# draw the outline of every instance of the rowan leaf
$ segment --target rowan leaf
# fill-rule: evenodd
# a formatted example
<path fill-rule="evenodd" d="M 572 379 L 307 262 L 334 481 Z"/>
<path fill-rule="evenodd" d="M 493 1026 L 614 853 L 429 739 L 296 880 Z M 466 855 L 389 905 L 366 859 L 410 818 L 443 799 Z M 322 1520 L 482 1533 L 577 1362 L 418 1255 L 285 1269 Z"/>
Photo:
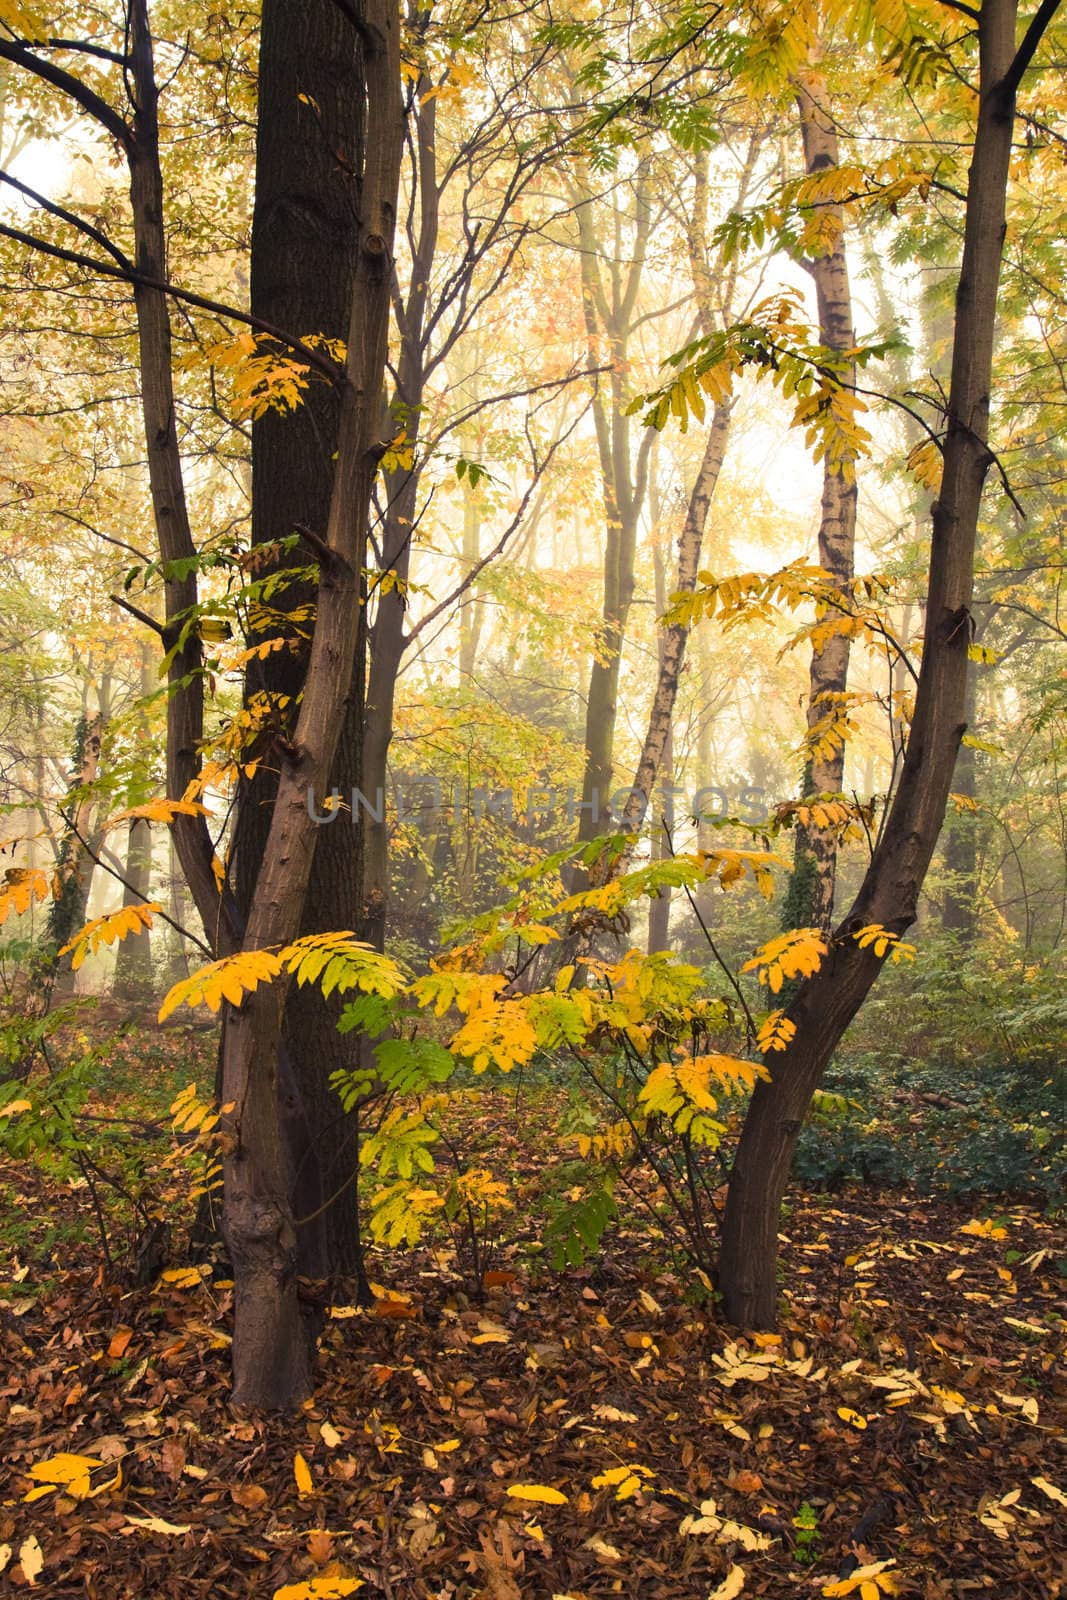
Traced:
<path fill-rule="evenodd" d="M 304 1456 L 298 1451 L 294 1454 L 293 1463 L 293 1472 L 299 1496 L 302 1499 L 312 1495 L 314 1491 L 314 1483 L 310 1469 Z"/>
<path fill-rule="evenodd" d="M 535 1484 L 515 1484 L 508 1487 L 506 1492 L 509 1497 L 514 1499 L 551 1505 L 560 1505 L 568 1503 L 569 1497 L 564 1493 L 550 1486 Z"/>

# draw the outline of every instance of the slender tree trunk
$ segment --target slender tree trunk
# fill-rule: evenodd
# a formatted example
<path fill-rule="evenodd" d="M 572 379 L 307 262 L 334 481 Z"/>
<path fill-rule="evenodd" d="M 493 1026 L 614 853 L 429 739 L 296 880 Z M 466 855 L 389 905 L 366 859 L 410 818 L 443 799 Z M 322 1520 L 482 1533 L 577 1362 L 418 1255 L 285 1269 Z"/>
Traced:
<path fill-rule="evenodd" d="M 112 991 L 117 998 L 144 1003 L 152 997 L 152 955 L 150 930 L 146 927 L 139 932 L 129 935 L 118 944 Z M 151 824 L 144 818 L 132 821 L 129 832 L 124 877 L 123 906 L 142 904 L 150 898 L 153 854 Z M 140 646 L 140 697 L 143 704 L 155 688 L 152 657 L 147 639 L 142 639 Z M 149 735 L 145 715 L 142 707 L 137 730 L 137 743 L 147 752 Z"/>
<path fill-rule="evenodd" d="M 94 845 L 91 836 L 95 801 L 90 789 L 98 775 L 104 719 L 100 712 L 90 717 L 80 718 L 75 734 L 73 757 L 75 772 L 71 798 L 68 802 L 69 829 L 64 837 L 57 864 L 58 891 L 54 896 L 49 919 L 49 938 L 58 951 L 84 923 L 95 863 L 85 847 Z M 74 992 L 75 980 L 71 955 L 57 956 L 54 994 L 58 997 Z"/>
<path fill-rule="evenodd" d="M 397 681 L 408 640 L 406 633 L 407 594 L 421 467 L 416 460 L 425 383 L 427 305 L 439 230 L 439 196 L 436 161 L 436 99 L 431 80 L 422 73 L 415 88 L 415 170 L 411 178 L 417 189 L 420 207 L 419 233 L 412 241 L 411 279 L 406 299 L 395 296 L 400 343 L 393 417 L 394 432 L 404 434 L 404 449 L 411 451 L 411 463 L 386 475 L 381 549 L 367 691 L 364 767 L 365 788 L 371 810 L 367 819 L 363 912 L 366 937 L 375 948 L 384 950 L 389 889 L 388 829 L 385 808 L 389 750 L 392 738 Z"/>
<path fill-rule="evenodd" d="M 963 802 L 948 819 L 944 851 L 944 866 L 948 879 L 942 910 L 942 926 L 945 931 L 955 933 L 963 944 L 972 943 L 977 934 L 978 846 L 976 815 L 972 809 L 977 793 L 976 752 L 972 746 L 964 744 L 959 751 L 953 781 L 953 790 Z M 972 662 L 969 669 L 965 705 L 965 715 L 969 728 L 975 724 L 977 671 Z"/>
<path fill-rule="evenodd" d="M 163 642 L 171 650 L 168 669 L 166 764 L 168 796 L 180 800 L 199 776 L 204 725 L 203 657 L 198 630 L 190 629 L 179 649 L 175 619 L 189 615 L 198 602 L 196 551 L 189 520 L 177 428 L 169 306 L 165 293 L 141 283 L 134 287 L 144 430 L 153 512 L 160 557 L 165 566 Z M 159 148 L 158 93 L 146 0 L 131 0 L 129 15 L 129 55 L 136 110 L 126 143 L 135 247 L 135 265 L 147 280 L 166 281 L 167 255 Z M 204 816 L 176 815 L 171 831 L 187 882 L 211 943 L 219 955 L 234 950 L 237 940 L 236 928 L 212 872 L 213 846 Z"/>
<path fill-rule="evenodd" d="M 794 879 L 804 893 L 791 895 L 789 906 L 790 925 L 814 926 L 828 932 L 832 922 L 838 842 L 837 830 L 798 821 L 795 834 Z M 818 544 L 819 565 L 846 599 L 854 568 L 857 491 L 853 463 L 825 460 Z M 839 355 L 855 347 L 850 284 L 844 237 L 844 217 L 840 207 L 828 207 L 828 215 L 836 235 L 831 249 L 807 263 L 816 288 L 821 343 Z M 817 741 L 820 724 L 833 717 L 847 690 L 850 644 L 848 636 L 839 633 L 811 652 L 807 719 L 810 736 Z M 828 110 L 825 83 L 814 75 L 796 89 L 806 173 L 812 176 L 839 166 L 838 130 Z M 806 768 L 805 798 L 838 794 L 842 791 L 845 753 L 843 741 L 814 748 Z M 844 382 L 855 382 L 855 363 L 849 363 L 842 374 Z"/>
<path fill-rule="evenodd" d="M 1017 56 L 1015 45 L 1017 0 L 983 0 L 978 25 L 980 60 L 978 120 L 968 186 L 941 485 L 933 510 L 925 644 L 904 769 L 886 825 L 854 904 L 836 930 L 820 970 L 802 985 L 787 1011 L 797 1030 L 790 1047 L 767 1060 L 772 1082 L 757 1085 L 745 1119 L 728 1188 L 720 1266 L 720 1286 L 729 1320 L 747 1327 L 772 1327 L 777 1313 L 776 1261 L 780 1206 L 802 1123 L 829 1059 L 877 977 L 882 961 L 856 943 L 854 932 L 875 922 L 900 936 L 916 917 L 919 893 L 941 829 L 960 740 L 963 735 L 976 532 L 983 486 L 992 459 L 987 446 L 990 389 L 999 274 L 1006 226 L 1006 194 L 1018 80 L 1056 4 L 1049 0 L 1036 15 Z"/>
<path fill-rule="evenodd" d="M 605 387 L 594 392 L 593 407 L 605 521 L 602 611 L 588 683 L 584 740 L 585 758 L 579 840 L 588 842 L 606 830 L 612 786 L 614 742 L 622 648 L 634 592 L 634 568 L 638 527 L 646 490 L 652 431 L 647 429 L 634 458 L 626 391 L 629 331 L 639 292 L 651 222 L 648 171 L 640 170 L 634 187 L 634 244 L 632 257 L 625 269 L 617 249 L 607 263 L 606 282 L 600 268 L 601 251 L 590 200 L 578 206 L 583 311 L 590 367 L 595 366 L 602 343 L 612 366 Z"/>
<path fill-rule="evenodd" d="M 669 886 L 665 886 L 652 895 L 649 900 L 647 951 L 651 954 L 669 950 L 671 891 Z M 655 863 L 670 858 L 671 842 L 666 831 L 669 824 L 673 835 L 673 809 L 664 804 L 658 828 L 653 817 L 651 844 L 651 861 Z M 666 563 L 658 540 L 653 547 L 655 599 L 657 617 L 664 615 L 668 600 Z M 669 792 L 674 780 L 673 709 L 662 752 L 658 775 L 662 789 Z M 661 630 L 657 632 L 657 650 L 659 669 L 662 674 L 665 639 Z M 658 506 L 653 502 L 653 524 L 659 523 Z"/>

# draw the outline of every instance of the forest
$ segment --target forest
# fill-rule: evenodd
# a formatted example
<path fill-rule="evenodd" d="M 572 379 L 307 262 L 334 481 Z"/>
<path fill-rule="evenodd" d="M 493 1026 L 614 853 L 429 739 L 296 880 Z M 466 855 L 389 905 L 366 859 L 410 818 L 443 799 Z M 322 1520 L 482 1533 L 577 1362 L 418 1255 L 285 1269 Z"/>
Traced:
<path fill-rule="evenodd" d="M 244 0 L 0 0 L 0 1575 L 12 1594 L 283 1600 L 735 1600 L 735 1596 L 1051 1600 L 1067 1593 L 1067 959 L 1067 28 L 1056 0 Z"/>

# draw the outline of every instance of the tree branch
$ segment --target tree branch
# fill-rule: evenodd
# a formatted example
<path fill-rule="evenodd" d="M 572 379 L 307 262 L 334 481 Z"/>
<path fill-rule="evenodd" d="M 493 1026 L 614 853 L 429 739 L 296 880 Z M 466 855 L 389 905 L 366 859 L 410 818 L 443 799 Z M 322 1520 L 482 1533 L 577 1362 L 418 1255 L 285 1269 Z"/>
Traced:
<path fill-rule="evenodd" d="M 127 150 L 132 138 L 132 130 L 122 116 L 104 100 L 72 74 L 50 62 L 40 60 L 27 45 L 0 38 L 0 60 L 8 60 L 55 87 L 72 99 L 89 115 L 97 121 Z"/>
<path fill-rule="evenodd" d="M 1042 4 L 1031 20 L 1014 59 L 999 86 L 1000 92 L 1014 95 L 1026 70 L 1030 64 L 1043 36 L 1059 7 L 1060 0 L 1042 0 Z"/>
<path fill-rule="evenodd" d="M 133 267 L 126 269 L 73 250 L 62 247 L 4 223 L 0 223 L 0 234 L 48 256 L 99 274 L 142 288 L 159 291 L 176 300 L 252 328 L 274 339 L 299 356 L 332 383 L 339 385 L 344 381 L 340 369 L 326 357 L 276 326 L 241 310 L 143 273 Z"/>

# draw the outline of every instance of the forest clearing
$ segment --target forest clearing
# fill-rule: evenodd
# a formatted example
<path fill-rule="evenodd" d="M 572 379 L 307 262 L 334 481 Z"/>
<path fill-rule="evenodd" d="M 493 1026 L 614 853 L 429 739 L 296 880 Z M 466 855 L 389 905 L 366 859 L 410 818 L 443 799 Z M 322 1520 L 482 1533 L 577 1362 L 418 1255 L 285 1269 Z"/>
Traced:
<path fill-rule="evenodd" d="M 14 1594 L 288 1600 L 736 1600 L 736 1596 L 1055 1600 L 1067 1591 L 1067 830 L 1064 27 L 1058 0 L 529 0 L 263 0 L 215 12 L 172 0 L 0 0 L 0 1451 L 0 1576 Z"/>

